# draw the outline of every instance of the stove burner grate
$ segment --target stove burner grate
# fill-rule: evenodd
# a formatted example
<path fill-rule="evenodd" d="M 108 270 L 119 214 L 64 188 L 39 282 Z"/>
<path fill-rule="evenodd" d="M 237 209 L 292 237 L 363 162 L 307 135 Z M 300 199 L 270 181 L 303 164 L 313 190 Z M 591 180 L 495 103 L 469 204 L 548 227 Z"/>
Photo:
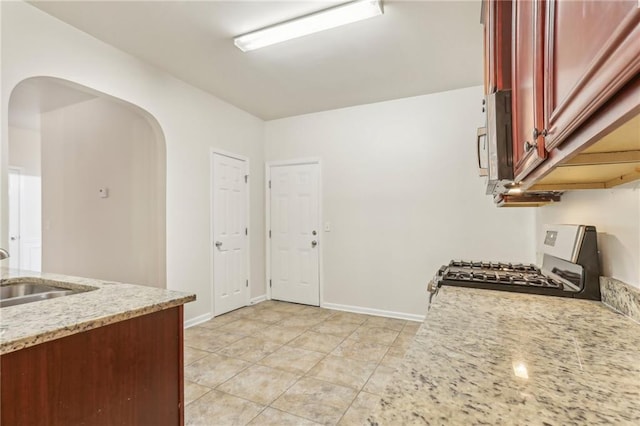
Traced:
<path fill-rule="evenodd" d="M 474 269 L 479 269 L 493 271 L 518 272 L 530 272 L 541 273 L 538 267 L 534 265 L 530 265 L 519 263 L 491 262 L 463 261 L 465 260 L 452 260 L 449 265 L 450 267 L 454 267 Z"/>
<path fill-rule="evenodd" d="M 537 268 L 535 272 L 516 272 L 500 270 L 482 270 L 470 269 L 462 267 L 451 267 L 446 269 L 442 275 L 443 279 L 456 281 L 485 283 L 509 286 L 527 286 L 552 288 L 562 290 L 564 284 L 554 279 L 541 274 Z"/>

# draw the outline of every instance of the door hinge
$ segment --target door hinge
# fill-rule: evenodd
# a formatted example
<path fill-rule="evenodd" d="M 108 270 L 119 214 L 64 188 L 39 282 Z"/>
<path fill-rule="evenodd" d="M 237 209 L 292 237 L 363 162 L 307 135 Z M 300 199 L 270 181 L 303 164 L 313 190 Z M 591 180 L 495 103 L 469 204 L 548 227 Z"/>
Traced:
<path fill-rule="evenodd" d="M 269 238 L 271 238 L 271 230 L 269 230 Z"/>
<path fill-rule="evenodd" d="M 246 281 L 246 287 L 250 286 L 249 285 L 248 278 Z"/>
<path fill-rule="evenodd" d="M 248 228 L 245 228 L 245 235 L 248 235 Z"/>
<path fill-rule="evenodd" d="M 244 175 L 245 184 L 246 182 L 247 184 L 248 180 L 249 175 Z"/>
<path fill-rule="evenodd" d="M 270 289 L 272 286 L 272 281 L 270 278 L 269 283 Z"/>
<path fill-rule="evenodd" d="M 271 189 L 271 179 L 270 181 L 269 179 L 268 184 L 269 189 Z"/>

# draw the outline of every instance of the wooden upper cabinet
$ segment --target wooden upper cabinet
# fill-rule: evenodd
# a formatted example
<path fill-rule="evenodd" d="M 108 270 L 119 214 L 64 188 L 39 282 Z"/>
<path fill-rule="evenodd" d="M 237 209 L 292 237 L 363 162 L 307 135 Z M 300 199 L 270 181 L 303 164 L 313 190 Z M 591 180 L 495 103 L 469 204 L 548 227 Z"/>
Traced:
<path fill-rule="evenodd" d="M 544 123 L 543 116 L 543 99 L 542 95 L 543 79 L 543 59 L 542 50 L 544 23 L 544 1 L 513 1 L 513 16 L 512 85 L 513 143 L 513 159 L 515 180 L 520 181 L 546 158 L 545 140 L 541 132 Z"/>
<path fill-rule="evenodd" d="M 629 118 L 640 117 L 640 0 L 484 0 L 482 10 L 485 50 L 485 93 L 511 89 L 512 123 L 512 160 L 515 180 L 523 190 L 542 191 L 559 191 L 567 189 L 607 187 L 639 178 L 640 168 L 635 160 L 640 152 L 640 139 L 626 136 L 624 144 L 610 142 L 605 136 L 627 121 L 637 123 Z M 587 156 L 577 159 L 588 148 L 590 153 L 607 154 L 598 156 L 598 179 L 578 167 L 584 167 Z"/>
<path fill-rule="evenodd" d="M 548 0 L 545 5 L 544 76 L 544 128 L 549 132 L 545 139 L 547 150 L 551 149 L 563 142 L 571 133 L 640 71 L 640 3 L 636 0 L 614 1 L 584 1 Z"/>
<path fill-rule="evenodd" d="M 486 95 L 491 93 L 491 80 L 493 73 L 492 51 L 491 44 L 491 31 L 489 19 L 488 5 L 488 1 L 483 1 L 482 5 L 481 22 L 483 25 L 483 50 L 484 58 L 483 56 L 484 94 Z"/>
<path fill-rule="evenodd" d="M 481 19 L 484 26 L 484 81 L 485 95 L 499 90 L 511 89 L 511 55 L 512 3 L 509 1 L 495 0 L 484 0 L 482 4 L 482 15 Z"/>

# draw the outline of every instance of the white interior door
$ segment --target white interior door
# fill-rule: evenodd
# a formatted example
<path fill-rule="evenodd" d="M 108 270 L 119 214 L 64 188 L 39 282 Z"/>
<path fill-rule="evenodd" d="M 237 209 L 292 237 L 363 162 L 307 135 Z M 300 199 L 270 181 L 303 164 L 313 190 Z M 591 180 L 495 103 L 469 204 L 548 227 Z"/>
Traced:
<path fill-rule="evenodd" d="M 213 271 L 214 311 L 216 316 L 247 305 L 248 301 L 248 296 L 247 227 L 248 208 L 247 197 L 247 161 L 220 154 L 214 153 L 212 157 L 213 180 L 212 185 Z"/>
<path fill-rule="evenodd" d="M 20 266 L 20 228 L 21 185 L 22 175 L 20 169 L 11 167 L 8 171 L 9 186 L 8 190 L 9 194 L 9 245 L 8 250 L 10 254 L 9 263 L 9 267 L 18 269 Z"/>
<path fill-rule="evenodd" d="M 270 171 L 271 188 L 270 193 L 270 229 L 271 233 L 270 246 L 271 295 L 273 299 L 319 306 L 319 238 L 320 234 L 319 211 L 319 164 L 302 164 L 295 165 L 271 166 Z"/>

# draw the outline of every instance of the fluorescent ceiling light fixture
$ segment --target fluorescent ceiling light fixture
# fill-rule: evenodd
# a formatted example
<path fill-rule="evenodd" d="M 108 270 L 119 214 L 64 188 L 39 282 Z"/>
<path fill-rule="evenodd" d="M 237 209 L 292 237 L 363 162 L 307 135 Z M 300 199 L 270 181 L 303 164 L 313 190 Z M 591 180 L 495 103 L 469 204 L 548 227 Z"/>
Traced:
<path fill-rule="evenodd" d="M 278 24 L 249 33 L 235 38 L 234 43 L 238 48 L 245 52 L 325 30 L 366 19 L 383 14 L 381 0 L 357 0 Z"/>

